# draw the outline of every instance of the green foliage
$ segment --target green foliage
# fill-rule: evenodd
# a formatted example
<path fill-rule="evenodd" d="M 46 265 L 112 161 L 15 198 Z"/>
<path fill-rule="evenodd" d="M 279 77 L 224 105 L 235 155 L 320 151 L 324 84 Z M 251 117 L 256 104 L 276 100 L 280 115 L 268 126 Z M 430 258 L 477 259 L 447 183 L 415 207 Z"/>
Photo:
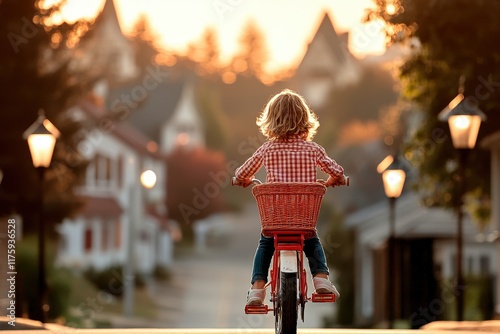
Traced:
<path fill-rule="evenodd" d="M 16 291 L 16 303 L 18 306 L 18 312 L 26 312 L 30 318 L 36 319 L 40 318 L 39 311 L 38 276 L 38 244 L 34 238 L 30 237 L 23 240 L 17 244 L 16 253 L 17 271 L 18 273 L 16 283 L 18 285 Z M 48 302 L 50 306 L 48 314 L 48 320 L 53 320 L 66 317 L 69 311 L 69 303 L 71 291 L 70 283 L 73 275 L 67 270 L 55 267 L 51 265 L 52 261 L 46 261 L 46 279 L 48 294 Z M 52 258 L 53 248 L 48 247 L 48 258 Z"/>
<path fill-rule="evenodd" d="M 490 275 L 469 275 L 465 277 L 466 290 L 465 291 L 464 320 L 473 321 L 481 321 L 493 319 L 494 309 L 494 277 Z M 438 315 L 440 320 L 456 320 L 456 298 L 446 303 L 442 313 Z M 448 288 L 454 284 L 448 280 L 443 280 L 441 283 L 441 290 L 450 289 Z"/>
<path fill-rule="evenodd" d="M 63 23 L 59 25 L 51 24 L 51 16 L 57 13 L 62 2 L 56 0 L 52 8 L 42 8 L 43 2 L 35 0 L 2 0 L 0 4 L 0 50 L 0 111 L 0 141 L 9 145 L 3 145 L 0 154 L 0 167 L 5 174 L 1 186 L 0 213 L 7 214 L 14 212 L 22 214 L 26 222 L 34 221 L 33 214 L 36 210 L 40 185 L 33 167 L 27 143 L 23 138 L 23 132 L 36 120 L 39 109 L 44 109 L 47 117 L 60 130 L 61 135 L 56 146 L 51 168 L 46 174 L 44 189 L 46 194 L 45 211 L 46 223 L 54 223 L 69 215 L 80 204 L 73 193 L 73 186 L 79 182 L 85 168 L 85 163 L 77 152 L 76 148 L 81 137 L 75 135 L 81 126 L 63 113 L 90 88 L 91 81 L 87 69 L 76 68 L 72 53 L 79 40 L 89 28 L 89 22 L 78 21 L 73 24 Z M 30 233 L 35 228 L 30 224 L 26 224 L 25 231 Z"/>
<path fill-rule="evenodd" d="M 120 297 L 123 295 L 124 287 L 123 273 L 123 269 L 121 265 L 116 265 L 110 267 L 103 270 L 97 270 L 93 268 L 88 269 L 84 274 L 84 277 L 90 282 L 99 290 L 103 291 L 112 295 Z"/>
<path fill-rule="evenodd" d="M 210 87 L 211 82 L 209 82 L 200 85 L 200 88 L 197 93 L 197 101 L 198 109 L 202 118 L 205 132 L 205 140 L 207 147 L 213 150 L 226 151 L 227 149 L 227 145 L 233 141 L 229 140 L 228 127 L 228 122 L 227 117 L 223 114 L 220 99 L 219 93 L 217 90 Z"/>
<path fill-rule="evenodd" d="M 500 10 L 500 1 L 470 0 L 443 0 L 437 1 L 415 0 L 376 0 L 376 8 L 368 15 L 368 19 L 382 18 L 387 24 L 387 34 L 392 42 L 413 45 L 413 55 L 402 64 L 400 71 L 404 96 L 416 106 L 423 113 L 423 119 L 417 126 L 405 148 L 406 157 L 418 168 L 420 178 L 415 187 L 424 194 L 424 200 L 426 204 L 448 207 L 456 203 L 456 155 L 451 143 L 448 125 L 437 121 L 437 115 L 456 96 L 461 75 L 466 78 L 463 88 L 465 96 L 473 102 L 477 102 L 488 118 L 481 126 L 477 143 L 498 129 L 500 115 L 497 111 L 500 107 L 500 44 L 491 42 L 500 34 L 500 23 L 498 14 Z M 489 151 L 475 149 L 470 155 L 469 163 L 466 167 L 467 180 L 466 191 L 475 193 L 479 197 L 489 196 Z"/>
<path fill-rule="evenodd" d="M 321 124 L 317 137 L 317 141 L 327 144 L 326 147 L 332 147 L 337 141 L 341 129 L 351 122 L 360 122 L 377 121 L 382 110 L 395 103 L 398 97 L 398 93 L 395 88 L 396 83 L 390 72 L 382 68 L 369 65 L 365 65 L 361 67 L 361 72 L 359 80 L 348 85 L 334 88 L 330 94 L 329 98 L 325 106 L 315 111 L 319 117 Z"/>
<path fill-rule="evenodd" d="M 343 216 L 335 212 L 332 207 L 324 203 L 322 206 L 319 221 L 329 221 L 326 233 L 321 233 L 321 241 L 330 266 L 334 271 L 331 275 L 331 279 L 338 286 L 341 297 L 338 302 L 338 312 L 335 322 L 343 326 L 353 324 L 354 320 L 354 275 L 355 268 L 353 267 L 355 251 L 354 247 L 355 241 L 353 231 L 346 229 L 343 225 Z"/>

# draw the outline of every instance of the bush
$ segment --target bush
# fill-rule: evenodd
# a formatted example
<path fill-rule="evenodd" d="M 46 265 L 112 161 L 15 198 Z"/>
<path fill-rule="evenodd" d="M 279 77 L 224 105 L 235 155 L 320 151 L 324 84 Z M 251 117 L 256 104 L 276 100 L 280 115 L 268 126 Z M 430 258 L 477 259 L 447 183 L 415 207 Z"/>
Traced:
<path fill-rule="evenodd" d="M 98 271 L 93 268 L 86 270 L 84 274 L 85 278 L 89 281 L 98 289 L 109 293 L 114 296 L 121 297 L 123 293 L 124 289 L 123 269 L 121 265 L 115 265 L 106 269 Z"/>
<path fill-rule="evenodd" d="M 126 284 L 126 280 L 123 275 L 123 266 L 119 265 L 115 265 L 103 270 L 97 270 L 93 268 L 88 269 L 84 274 L 84 277 L 90 282 L 98 289 L 105 292 L 117 297 L 122 297 L 124 290 L 124 284 Z M 147 281 L 147 277 L 139 274 L 136 274 L 134 278 L 134 286 L 138 288 L 142 288 L 146 286 Z"/>
<path fill-rule="evenodd" d="M 40 312 L 39 308 L 40 302 L 38 290 L 38 243 L 34 236 L 29 236 L 17 244 L 16 252 L 17 276 L 16 282 L 17 286 L 16 293 L 16 308 L 17 316 L 21 316 L 27 313 L 30 319 L 40 319 Z M 53 248 L 49 244 L 47 248 L 46 267 L 46 278 L 48 301 L 50 307 L 47 320 L 52 320 L 67 316 L 69 305 L 69 296 L 71 292 L 70 283 L 73 275 L 67 270 L 53 267 L 53 261 L 48 260 L 52 258 Z"/>

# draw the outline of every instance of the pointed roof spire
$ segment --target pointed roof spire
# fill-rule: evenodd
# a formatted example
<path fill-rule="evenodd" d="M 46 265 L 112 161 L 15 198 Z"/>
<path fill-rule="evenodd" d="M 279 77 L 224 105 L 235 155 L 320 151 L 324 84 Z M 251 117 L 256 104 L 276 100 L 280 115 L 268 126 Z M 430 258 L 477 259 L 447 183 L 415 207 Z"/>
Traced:
<path fill-rule="evenodd" d="M 105 23 L 114 25 L 116 27 L 121 30 L 121 29 L 116 11 L 116 8 L 113 0 L 105 0 L 103 7 L 95 22 L 95 26 L 101 25 Z"/>
<path fill-rule="evenodd" d="M 345 55 L 341 47 L 342 43 L 343 43 L 336 31 L 333 24 L 329 14 L 325 11 L 323 18 L 312 40 L 313 42 L 320 34 L 325 36 L 329 46 L 338 59 L 342 61 L 345 60 Z"/>

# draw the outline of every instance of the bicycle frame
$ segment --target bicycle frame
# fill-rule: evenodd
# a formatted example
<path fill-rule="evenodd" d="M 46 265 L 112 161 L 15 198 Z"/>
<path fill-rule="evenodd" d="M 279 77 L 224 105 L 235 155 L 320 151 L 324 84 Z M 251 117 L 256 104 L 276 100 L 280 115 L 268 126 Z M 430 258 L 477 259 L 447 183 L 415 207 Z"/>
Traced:
<path fill-rule="evenodd" d="M 304 310 L 306 301 L 319 302 L 335 302 L 335 295 L 331 294 L 313 294 L 308 298 L 307 272 L 304 266 L 304 254 L 303 250 L 304 246 L 305 236 L 309 231 L 269 231 L 265 234 L 274 238 L 274 252 L 270 274 L 271 280 L 266 284 L 265 288 L 271 286 L 270 296 L 274 307 L 270 308 L 266 305 L 258 306 L 245 306 L 245 313 L 250 314 L 266 314 L 272 311 L 275 316 L 277 309 L 277 303 L 279 302 L 280 280 L 281 272 L 296 273 L 298 278 L 298 301 L 302 307 L 301 314 L 301 319 L 304 320 Z"/>
<path fill-rule="evenodd" d="M 314 293 L 308 298 L 307 274 L 304 265 L 304 248 L 305 240 L 315 234 L 315 226 L 321 200 L 326 189 L 323 182 L 321 187 L 297 183 L 293 184 L 277 183 L 270 184 L 264 188 L 253 188 L 254 197 L 256 198 L 263 228 L 264 235 L 273 237 L 274 243 L 274 252 L 270 274 L 271 278 L 264 288 L 271 286 L 271 297 L 272 307 L 265 305 L 245 305 L 245 314 L 266 314 L 272 311 L 275 317 L 275 328 L 277 334 L 295 334 L 297 329 L 298 311 L 298 305 L 301 304 L 301 318 L 303 322 L 306 301 L 319 302 L 336 302 L 334 293 L 318 294 Z M 232 185 L 248 186 L 248 183 L 241 183 L 233 177 Z M 261 181 L 253 178 L 252 183 L 256 185 L 262 185 Z M 349 178 L 345 177 L 342 184 L 349 185 Z"/>

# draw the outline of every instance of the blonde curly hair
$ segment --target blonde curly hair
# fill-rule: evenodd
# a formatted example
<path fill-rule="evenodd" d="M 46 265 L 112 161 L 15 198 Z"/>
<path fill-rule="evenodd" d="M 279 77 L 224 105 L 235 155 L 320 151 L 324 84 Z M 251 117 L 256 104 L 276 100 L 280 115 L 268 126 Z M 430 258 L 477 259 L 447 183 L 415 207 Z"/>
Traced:
<path fill-rule="evenodd" d="M 286 139 L 297 134 L 300 138 L 307 140 L 312 140 L 316 134 L 320 124 L 316 115 L 309 107 L 303 97 L 290 89 L 285 89 L 270 99 L 257 119 L 256 123 L 259 127 L 262 134 L 271 140 L 278 139 Z"/>

